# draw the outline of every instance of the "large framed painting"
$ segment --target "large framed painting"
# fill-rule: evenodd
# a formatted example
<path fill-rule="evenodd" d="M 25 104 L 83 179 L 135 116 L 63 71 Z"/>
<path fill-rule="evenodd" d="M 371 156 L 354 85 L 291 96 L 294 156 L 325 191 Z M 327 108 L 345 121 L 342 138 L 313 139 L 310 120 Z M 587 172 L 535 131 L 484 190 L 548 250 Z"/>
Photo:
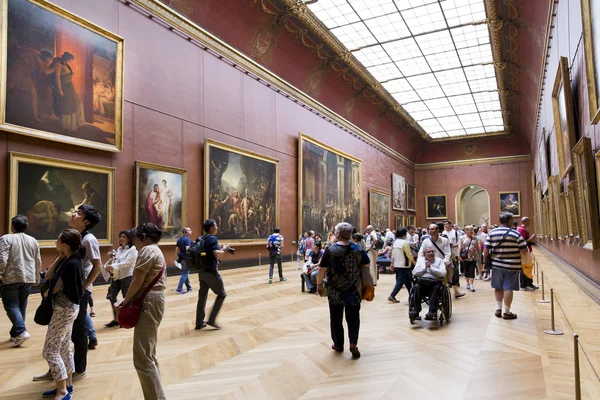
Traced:
<path fill-rule="evenodd" d="M 186 224 L 187 181 L 186 176 L 186 170 L 172 167 L 136 161 L 135 211 L 135 225 L 150 221 L 160 227 L 163 232 L 161 244 L 175 244 L 177 239 L 182 233 L 182 229 Z"/>
<path fill-rule="evenodd" d="M 447 218 L 447 196 L 444 194 L 435 194 L 433 195 L 426 195 L 426 219 L 442 219 Z"/>
<path fill-rule="evenodd" d="M 205 143 L 205 182 L 204 213 L 206 219 L 215 219 L 220 227 L 217 237 L 229 243 L 259 242 L 264 243 L 275 227 L 279 226 L 279 160 L 226 144 L 207 139 Z"/>
<path fill-rule="evenodd" d="M 395 230 L 400 228 L 405 227 L 405 216 L 401 214 L 397 214 L 395 217 L 395 225 L 394 227 L 390 227 L 395 234 Z"/>
<path fill-rule="evenodd" d="M 299 133 L 298 173 L 299 177 L 298 188 L 298 228 L 300 232 L 312 230 L 324 235 L 332 231 L 336 224 L 342 221 L 350 223 L 361 233 L 362 210 L 361 205 L 361 161 L 332 147 L 303 134 Z"/>
<path fill-rule="evenodd" d="M 404 177 L 394 173 L 392 173 L 392 210 L 404 211 L 406 208 L 406 185 Z"/>
<path fill-rule="evenodd" d="M 547 156 L 546 141 L 547 137 L 545 128 L 543 128 L 541 133 L 539 142 L 538 153 L 539 171 L 538 182 L 540 182 L 542 190 L 542 194 L 547 191 L 548 179 L 548 167 Z"/>
<path fill-rule="evenodd" d="M 122 151 L 123 69 L 123 39 L 51 3 L 41 0 L 0 0 L 2 24 L 0 31 L 2 47 L 0 106 L 0 129 L 16 133 L 110 151 Z"/>
<path fill-rule="evenodd" d="M 580 237 L 580 230 L 579 226 L 580 226 L 577 204 L 577 181 L 571 181 L 568 185 L 568 204 L 571 217 L 571 223 L 572 235 L 575 237 Z"/>
<path fill-rule="evenodd" d="M 407 218 L 407 227 L 410 226 L 415 226 L 416 222 L 416 216 L 412 215 L 408 215 Z"/>
<path fill-rule="evenodd" d="M 565 57 L 561 57 L 556 75 L 552 97 L 553 110 L 555 130 L 555 136 L 559 165 L 559 178 L 562 179 L 572 169 L 572 158 L 571 151 L 573 148 L 575 140 L 575 122 L 574 118 L 572 94 L 570 86 L 568 59 Z"/>
<path fill-rule="evenodd" d="M 584 137 L 578 141 L 573 150 L 573 155 L 576 173 L 577 189 L 577 201 L 579 213 L 580 226 L 580 236 L 584 247 L 591 249 L 598 248 L 600 236 L 600 225 L 598 217 L 598 196 L 594 174 L 593 156 L 590 138 Z"/>
<path fill-rule="evenodd" d="M 390 228 L 390 194 L 374 189 L 370 189 L 369 196 L 369 225 L 373 225 L 374 229 L 379 229 L 382 233 L 385 229 Z"/>
<path fill-rule="evenodd" d="M 407 185 L 406 193 L 407 203 L 407 211 L 416 211 L 416 191 L 415 186 L 408 184 Z"/>
<path fill-rule="evenodd" d="M 591 123 L 596 125 L 600 120 L 600 75 L 600 37 L 600 3 L 595 0 L 581 0 L 583 31 L 584 51 L 586 67 L 589 107 Z"/>
<path fill-rule="evenodd" d="M 499 192 L 499 212 L 510 212 L 516 217 L 520 217 L 521 215 L 520 191 L 507 191 L 503 192 Z"/>
<path fill-rule="evenodd" d="M 29 221 L 28 233 L 37 239 L 42 247 L 54 247 L 56 239 L 62 230 L 67 228 L 72 214 L 81 205 L 87 204 L 95 207 L 101 215 L 101 222 L 92 230 L 101 245 L 112 245 L 114 218 L 114 168 L 75 162 L 20 153 L 10 152 L 9 217 L 19 214 L 27 215 Z M 7 219 L 9 226 L 11 217 Z"/>

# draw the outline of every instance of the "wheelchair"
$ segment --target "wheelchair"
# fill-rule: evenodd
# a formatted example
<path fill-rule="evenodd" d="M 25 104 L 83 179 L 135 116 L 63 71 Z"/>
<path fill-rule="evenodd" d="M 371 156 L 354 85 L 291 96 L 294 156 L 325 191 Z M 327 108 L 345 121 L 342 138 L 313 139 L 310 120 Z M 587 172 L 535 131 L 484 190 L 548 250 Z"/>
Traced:
<path fill-rule="evenodd" d="M 440 285 L 440 294 L 438 300 L 438 319 L 440 327 L 444 325 L 444 323 L 450 322 L 452 314 L 452 301 L 451 292 L 446 279 L 438 282 L 437 285 Z M 414 324 L 416 320 L 421 320 L 421 317 L 415 317 L 410 315 L 410 311 L 414 309 L 416 298 L 414 291 L 417 284 L 418 286 L 419 278 L 413 278 L 413 285 L 410 292 L 409 309 L 409 319 L 411 324 Z M 430 299 L 429 296 L 422 296 L 422 302 L 429 306 Z"/>

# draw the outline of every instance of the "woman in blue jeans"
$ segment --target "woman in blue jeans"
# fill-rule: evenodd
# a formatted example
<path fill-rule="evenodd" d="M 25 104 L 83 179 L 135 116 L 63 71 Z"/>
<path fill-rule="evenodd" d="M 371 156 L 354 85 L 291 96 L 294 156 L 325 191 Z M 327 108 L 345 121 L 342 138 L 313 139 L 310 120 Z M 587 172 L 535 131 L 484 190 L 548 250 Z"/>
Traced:
<path fill-rule="evenodd" d="M 391 269 L 396 275 L 396 283 L 394 288 L 387 300 L 395 303 L 399 303 L 396 297 L 403 285 L 406 286 L 408 292 L 410 293 L 412 286 L 411 266 L 415 264 L 415 261 L 410 249 L 410 245 L 406 239 L 407 230 L 404 228 L 396 230 L 395 234 L 395 240 L 392 246 L 392 260 Z"/>

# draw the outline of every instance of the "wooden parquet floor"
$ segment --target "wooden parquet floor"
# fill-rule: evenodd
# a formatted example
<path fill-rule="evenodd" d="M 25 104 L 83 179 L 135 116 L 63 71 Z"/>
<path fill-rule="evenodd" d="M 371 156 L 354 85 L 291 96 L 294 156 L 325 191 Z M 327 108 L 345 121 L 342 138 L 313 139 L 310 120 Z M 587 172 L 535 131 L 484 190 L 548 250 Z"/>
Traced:
<path fill-rule="evenodd" d="M 506 321 L 493 317 L 494 297 L 488 282 L 476 281 L 477 292 L 455 301 L 452 321 L 440 329 L 437 324 L 424 321 L 411 326 L 407 317 L 407 294 L 405 288 L 399 293 L 400 304 L 391 304 L 386 301 L 395 281 L 392 275 L 381 275 L 374 302 L 362 302 L 360 340 L 361 360 L 352 360 L 348 351 L 338 354 L 331 350 L 327 299 L 300 292 L 299 277 L 294 265 L 289 263 L 284 266 L 288 282 L 267 284 L 268 267 L 226 270 L 222 273 L 228 295 L 218 319 L 223 330 L 193 330 L 197 294 L 178 295 L 174 291 L 178 277 L 169 278 L 166 315 L 160 327 L 158 353 L 164 386 L 169 399 L 395 399 L 522 399 L 573 398 L 572 338 L 568 333 L 561 337 L 548 337 L 541 332 L 548 327 L 548 305 L 538 305 L 539 292 L 516 292 L 512 309 L 520 316 L 516 321 Z M 132 330 L 102 327 L 111 319 L 109 304 L 104 298 L 106 287 L 94 287 L 97 316 L 95 322 L 100 346 L 88 355 L 88 377 L 76 383 L 74 399 L 142 399 L 141 390 L 132 362 Z M 8 341 L 9 322 L 4 313 L 0 317 L 0 332 L 6 333 L 6 341 L 0 342 L 0 399 L 35 399 L 52 386 L 52 382 L 32 382 L 32 376 L 47 370 L 47 365 L 40 355 L 46 328 L 35 325 L 32 320 L 39 296 L 31 295 L 27 325 L 32 337 L 22 348 L 12 349 Z M 584 398 L 598 399 L 595 383 L 591 379 L 588 387 L 584 388 Z M 598 341 L 597 318 L 588 323 L 590 332 L 596 330 L 595 338 L 585 332 L 589 341 Z M 198 288 L 197 278 L 192 278 L 194 289 Z M 591 307 L 582 297 L 579 304 Z M 211 294 L 208 301 L 211 307 L 215 297 Z M 573 312 L 583 313 L 575 304 Z"/>

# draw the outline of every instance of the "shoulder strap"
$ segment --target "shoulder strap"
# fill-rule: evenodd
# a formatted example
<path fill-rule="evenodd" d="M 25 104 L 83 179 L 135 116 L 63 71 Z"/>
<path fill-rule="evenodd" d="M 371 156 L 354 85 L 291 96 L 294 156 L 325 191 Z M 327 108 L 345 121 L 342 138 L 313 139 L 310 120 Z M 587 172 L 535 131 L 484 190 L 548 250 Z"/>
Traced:
<path fill-rule="evenodd" d="M 431 237 L 428 238 L 430 241 L 443 256 L 445 257 L 445 254 L 437 245 L 432 239 Z"/>
<path fill-rule="evenodd" d="M 164 262 L 160 272 L 154 279 L 151 283 L 145 290 L 143 294 L 143 297 L 155 286 L 158 281 L 162 276 L 164 272 L 166 265 Z"/>
<path fill-rule="evenodd" d="M 490 257 L 493 253 L 494 255 L 494 252 L 502 243 L 510 232 L 511 229 L 509 227 L 506 233 L 505 233 L 500 241 L 496 246 L 492 247 L 492 248 L 490 252 Z"/>

